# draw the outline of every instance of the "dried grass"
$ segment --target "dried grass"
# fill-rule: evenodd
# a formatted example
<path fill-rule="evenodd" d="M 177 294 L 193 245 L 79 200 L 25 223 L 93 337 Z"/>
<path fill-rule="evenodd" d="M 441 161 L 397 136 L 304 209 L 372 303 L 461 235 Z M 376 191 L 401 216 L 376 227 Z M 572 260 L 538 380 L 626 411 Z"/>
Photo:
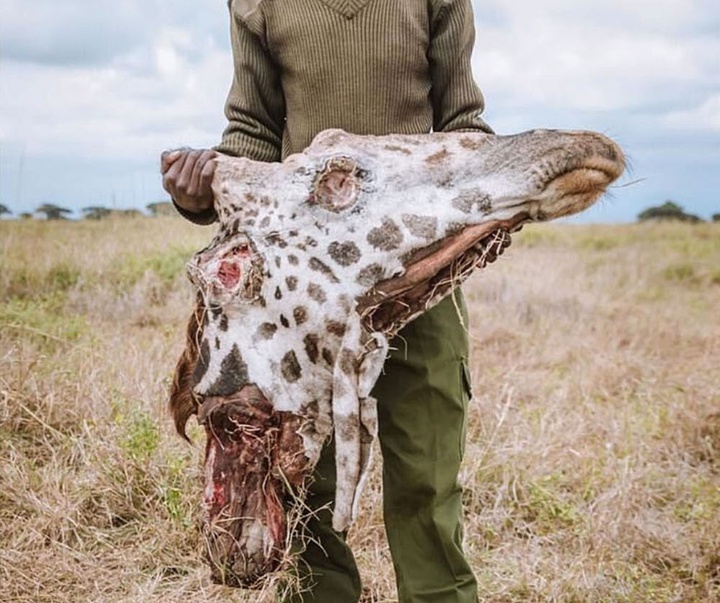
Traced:
<path fill-rule="evenodd" d="M 475 400 L 468 428 L 468 445 L 462 478 L 465 489 L 467 549 L 479 579 L 482 600 L 500 603 L 720 602 L 720 333 L 720 232 L 718 225 L 646 224 L 621 226 L 533 226 L 514 236 L 514 244 L 497 263 L 472 278 L 465 287 L 471 312 Z M 262 595 L 210 585 L 199 555 L 196 509 L 200 494 L 201 431 L 191 426 L 192 447 L 178 438 L 166 413 L 166 393 L 194 297 L 182 274 L 182 257 L 210 239 L 210 231 L 168 218 L 74 223 L 0 222 L 0 598 L 7 603 L 272 601 L 277 584 L 270 582 Z M 392 567 L 383 536 L 378 465 L 364 495 L 364 508 L 350 536 L 365 581 L 367 602 L 395 599 Z"/>

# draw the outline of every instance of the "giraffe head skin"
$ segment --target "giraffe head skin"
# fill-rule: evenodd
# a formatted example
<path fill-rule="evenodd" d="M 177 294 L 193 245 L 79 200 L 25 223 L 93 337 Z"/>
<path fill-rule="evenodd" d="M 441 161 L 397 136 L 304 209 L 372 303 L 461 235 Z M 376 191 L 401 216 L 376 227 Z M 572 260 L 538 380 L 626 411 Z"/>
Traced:
<path fill-rule="evenodd" d="M 320 134 L 306 151 L 274 165 L 227 157 L 218 158 L 213 185 L 220 228 L 209 246 L 195 255 L 187 270 L 199 293 L 199 305 L 188 330 L 188 345 L 178 365 L 170 401 L 180 433 L 194 411 L 207 431 L 203 523 L 214 579 L 229 584 L 250 584 L 277 565 L 286 542 L 284 506 L 289 494 L 301 486 L 317 460 L 324 443 L 331 435 L 335 438 L 337 478 L 333 525 L 339 532 L 350 526 L 369 465 L 371 446 L 377 430 L 376 408 L 370 392 L 380 373 L 392 334 L 450 293 L 474 269 L 494 260 L 509 242 L 509 233 L 528 222 L 550 220 L 582 211 L 595 202 L 624 170 L 624 155 L 615 143 L 598 133 L 539 130 L 511 136 L 464 133 L 418 135 L 356 136 L 333 129 Z"/>

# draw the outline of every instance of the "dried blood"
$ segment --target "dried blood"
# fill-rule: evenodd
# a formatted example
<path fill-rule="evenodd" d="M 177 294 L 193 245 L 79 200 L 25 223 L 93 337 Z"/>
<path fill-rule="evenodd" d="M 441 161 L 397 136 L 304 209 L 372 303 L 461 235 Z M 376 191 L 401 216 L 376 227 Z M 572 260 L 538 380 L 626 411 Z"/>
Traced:
<path fill-rule="evenodd" d="M 283 503 L 291 489 L 301 485 L 309 471 L 301 437 L 297 434 L 300 419 L 289 413 L 277 412 L 254 386 L 247 386 L 233 396 L 205 398 L 198 416 L 206 429 L 207 439 L 205 465 L 205 492 L 202 517 L 202 530 L 205 537 L 205 556 L 212 568 L 211 577 L 213 581 L 227 585 L 252 587 L 258 579 L 277 567 L 286 545 L 287 530 Z"/>
<path fill-rule="evenodd" d="M 217 273 L 218 278 L 224 287 L 229 288 L 236 286 L 240 279 L 241 273 L 240 265 L 236 262 L 232 261 L 222 261 Z"/>

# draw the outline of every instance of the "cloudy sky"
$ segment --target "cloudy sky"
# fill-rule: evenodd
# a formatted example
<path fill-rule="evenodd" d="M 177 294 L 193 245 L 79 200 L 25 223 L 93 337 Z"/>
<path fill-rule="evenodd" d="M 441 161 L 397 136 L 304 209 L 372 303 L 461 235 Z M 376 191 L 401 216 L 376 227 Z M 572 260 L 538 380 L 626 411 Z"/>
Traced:
<path fill-rule="evenodd" d="M 0 201 L 18 214 L 50 201 L 76 210 L 89 205 L 142 208 L 149 202 L 165 199 L 158 173 L 158 156 L 163 149 L 181 146 L 209 146 L 215 144 L 225 124 L 222 109 L 231 75 L 226 0 L 32 0 L 0 0 Z M 595 129 L 618 139 L 631 159 L 632 171 L 607 200 L 583 215 L 583 221 L 606 222 L 632 221 L 641 209 L 671 199 L 704 218 L 720 211 L 720 2 L 710 0 L 474 0 L 477 35 L 473 69 L 487 100 L 486 118 L 499 133 L 511 133 L 539 127 Z"/>

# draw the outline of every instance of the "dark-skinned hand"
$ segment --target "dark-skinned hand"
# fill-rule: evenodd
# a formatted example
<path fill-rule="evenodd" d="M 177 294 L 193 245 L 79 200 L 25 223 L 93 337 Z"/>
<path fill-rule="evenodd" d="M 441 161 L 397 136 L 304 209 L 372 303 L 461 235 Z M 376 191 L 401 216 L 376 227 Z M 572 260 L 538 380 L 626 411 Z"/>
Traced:
<path fill-rule="evenodd" d="M 213 196 L 211 185 L 215 164 L 213 160 L 217 155 L 216 151 L 207 149 L 180 149 L 163 152 L 161 156 L 161 170 L 163 187 L 171 196 L 177 205 L 188 212 L 199 213 L 209 210 L 213 205 Z"/>

